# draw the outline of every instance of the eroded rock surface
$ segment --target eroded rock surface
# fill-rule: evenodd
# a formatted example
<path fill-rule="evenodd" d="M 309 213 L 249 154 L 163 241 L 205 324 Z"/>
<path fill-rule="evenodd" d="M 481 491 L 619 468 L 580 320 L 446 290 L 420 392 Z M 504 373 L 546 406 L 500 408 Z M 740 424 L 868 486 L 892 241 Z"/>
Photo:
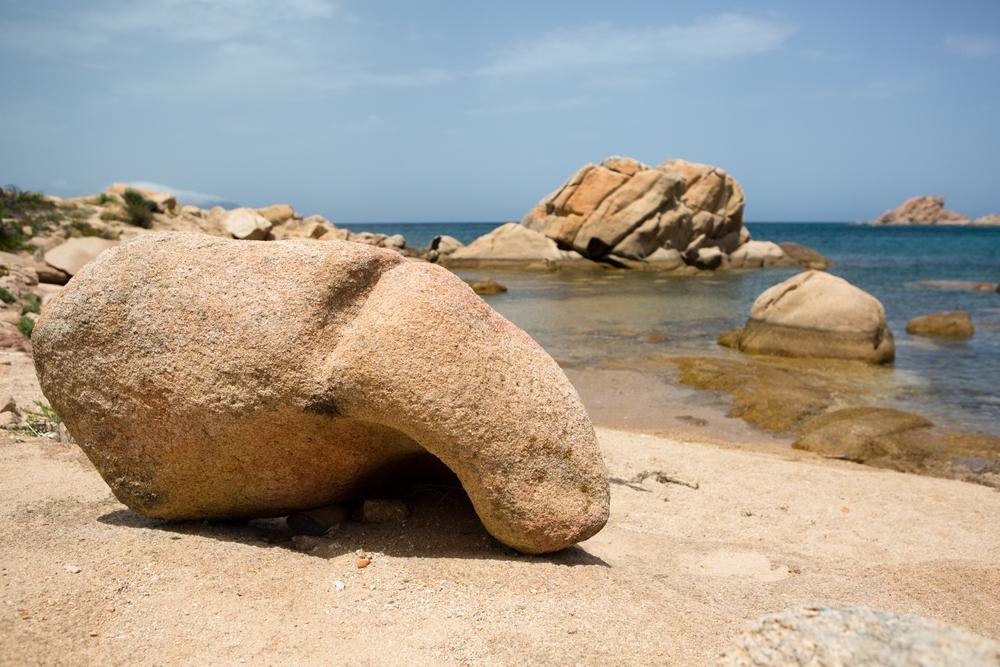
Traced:
<path fill-rule="evenodd" d="M 149 516 L 176 519 L 274 516 L 322 506 L 361 494 L 372 482 L 439 459 L 457 475 L 487 529 L 502 542 L 529 553 L 558 550 L 595 534 L 608 517 L 608 483 L 592 426 L 576 393 L 558 366 L 530 337 L 487 306 L 458 277 L 432 264 L 408 262 L 396 252 L 350 243 L 297 241 L 250 243 L 195 234 L 149 234 L 110 250 L 83 269 L 45 311 L 34 330 L 35 361 L 42 390 L 120 501 Z"/>

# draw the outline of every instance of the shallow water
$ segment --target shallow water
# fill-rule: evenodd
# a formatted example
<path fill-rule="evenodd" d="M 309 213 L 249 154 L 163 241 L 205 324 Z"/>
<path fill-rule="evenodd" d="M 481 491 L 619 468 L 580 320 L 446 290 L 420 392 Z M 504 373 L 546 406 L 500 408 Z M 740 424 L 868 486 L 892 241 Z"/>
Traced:
<path fill-rule="evenodd" d="M 1000 293 L 936 287 L 923 281 L 1000 282 L 1000 228 L 881 228 L 831 223 L 749 223 L 754 239 L 794 242 L 813 247 L 837 263 L 830 271 L 871 293 L 883 302 L 897 345 L 896 364 L 875 373 L 881 403 L 926 414 L 944 425 L 1000 435 Z M 727 272 L 704 277 L 673 277 L 652 272 L 620 271 L 566 271 L 547 273 L 496 271 L 461 271 L 464 277 L 491 277 L 508 286 L 509 292 L 489 299 L 489 304 L 534 336 L 552 355 L 568 365 L 622 367 L 659 382 L 673 379 L 672 371 L 658 357 L 674 354 L 734 354 L 715 345 L 718 332 L 744 323 L 754 298 L 763 290 L 795 273 L 797 269 L 771 269 L 751 272 Z M 976 335 L 968 341 L 944 341 L 906 334 L 906 320 L 929 311 L 968 309 L 976 327 Z M 436 234 L 446 233 L 466 242 L 496 226 L 489 224 L 420 224 L 371 226 L 379 231 L 404 234 L 411 246 L 424 245 Z M 702 400 L 694 393 L 687 400 Z"/>

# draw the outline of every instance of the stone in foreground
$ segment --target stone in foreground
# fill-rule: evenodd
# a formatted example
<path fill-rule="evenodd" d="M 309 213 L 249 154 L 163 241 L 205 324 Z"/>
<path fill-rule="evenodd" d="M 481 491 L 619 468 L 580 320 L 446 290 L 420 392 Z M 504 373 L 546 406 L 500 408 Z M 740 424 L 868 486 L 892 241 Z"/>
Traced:
<path fill-rule="evenodd" d="M 717 663 L 719 667 L 747 667 L 765 665 L 777 667 L 863 665 L 886 667 L 948 666 L 977 667 L 993 667 L 1000 663 L 1000 644 L 961 628 L 910 614 L 899 615 L 863 607 L 811 605 L 788 609 L 762 617 L 749 626 Z"/>
<path fill-rule="evenodd" d="M 278 516 L 365 495 L 377 482 L 440 460 L 457 475 L 488 531 L 506 545 L 531 553 L 555 551 L 588 538 L 601 529 L 608 518 L 609 486 L 593 428 L 576 392 L 554 360 L 529 336 L 496 313 L 456 276 L 433 264 L 408 262 L 396 252 L 353 243 L 300 241 L 249 243 L 184 233 L 149 234 L 107 252 L 82 270 L 52 303 L 35 327 L 35 363 L 44 393 L 120 501 L 143 514 L 170 520 Z"/>
<path fill-rule="evenodd" d="M 912 319 L 907 323 L 906 331 L 912 335 L 920 335 L 955 338 L 967 338 L 972 336 L 975 330 L 970 315 L 967 311 L 946 311 L 919 316 Z"/>
<path fill-rule="evenodd" d="M 875 363 L 888 363 L 894 360 L 894 340 L 886 322 L 884 308 L 877 299 L 843 279 L 821 271 L 806 271 L 766 290 L 754 302 L 747 323 L 735 338 L 729 331 L 724 342 L 746 353 L 798 357 L 849 359 Z"/>

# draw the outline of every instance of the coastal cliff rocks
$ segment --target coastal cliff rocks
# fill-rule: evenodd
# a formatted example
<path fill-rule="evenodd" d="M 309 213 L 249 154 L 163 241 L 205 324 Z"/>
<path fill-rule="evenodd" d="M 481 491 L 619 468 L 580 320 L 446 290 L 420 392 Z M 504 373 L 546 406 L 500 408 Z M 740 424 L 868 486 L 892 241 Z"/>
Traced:
<path fill-rule="evenodd" d="M 913 335 L 920 335 L 953 338 L 967 338 L 973 336 L 975 330 L 970 315 L 967 311 L 946 311 L 919 316 L 909 320 L 906 326 L 906 331 Z"/>
<path fill-rule="evenodd" d="M 537 204 L 522 220 L 522 225 L 542 233 L 565 248 L 571 248 L 591 259 L 600 259 L 610 254 L 627 259 L 642 260 L 661 247 L 696 254 L 699 247 L 715 247 L 726 241 L 733 250 L 738 244 L 743 222 L 744 194 L 738 182 L 718 167 L 672 159 L 653 168 L 631 158 L 612 157 L 598 165 L 590 164 L 584 166 L 560 188 Z M 699 246 L 691 245 L 703 235 Z"/>
<path fill-rule="evenodd" d="M 843 279 L 820 271 L 806 271 L 766 290 L 754 302 L 747 322 L 739 334 L 725 339 L 742 352 L 783 356 L 849 359 L 878 364 L 892 362 L 895 354 L 893 336 L 886 323 L 884 308 L 877 299 Z"/>
<path fill-rule="evenodd" d="M 946 209 L 944 197 L 923 195 L 910 198 L 894 209 L 886 211 L 872 222 L 879 225 L 904 225 L 967 224 L 971 222 L 968 217 L 960 213 Z"/>
<path fill-rule="evenodd" d="M 911 614 L 898 614 L 863 607 L 808 605 L 766 615 L 753 622 L 717 662 L 717 667 L 750 667 L 760 665 L 809 665 L 822 666 L 845 665 L 878 665 L 882 667 L 911 667 L 919 665 L 985 667 L 1000 663 L 1000 644 L 961 628 Z"/>
<path fill-rule="evenodd" d="M 119 500 L 148 517 L 194 519 L 277 516 L 361 496 L 375 481 L 441 461 L 459 478 L 485 528 L 503 543 L 530 553 L 556 551 L 592 536 L 606 523 L 609 507 L 608 480 L 593 428 L 577 394 L 555 361 L 526 334 L 495 312 L 454 274 L 427 262 L 408 262 L 397 252 L 350 243 L 281 242 L 249 243 L 186 233 L 146 234 L 107 252 L 82 269 L 43 313 L 34 332 L 36 370 L 45 395 Z"/>

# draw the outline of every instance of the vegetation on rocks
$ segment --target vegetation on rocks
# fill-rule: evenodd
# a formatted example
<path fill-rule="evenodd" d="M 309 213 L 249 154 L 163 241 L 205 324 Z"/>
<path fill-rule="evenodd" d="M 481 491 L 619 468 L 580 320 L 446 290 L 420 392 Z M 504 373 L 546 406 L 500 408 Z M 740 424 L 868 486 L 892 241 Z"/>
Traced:
<path fill-rule="evenodd" d="M 47 199 L 41 192 L 22 191 L 14 185 L 0 188 L 0 251 L 7 252 L 17 251 L 24 248 L 31 237 L 49 228 L 58 217 L 55 213 L 55 204 Z"/>
<path fill-rule="evenodd" d="M 26 315 L 22 315 L 18 321 L 17 327 L 21 334 L 28 338 L 32 336 L 35 321 Z"/>
<path fill-rule="evenodd" d="M 153 214 L 156 210 L 156 204 L 149 200 L 138 191 L 130 188 L 125 190 L 123 196 L 127 218 L 127 222 L 139 227 L 148 228 L 152 227 Z"/>

